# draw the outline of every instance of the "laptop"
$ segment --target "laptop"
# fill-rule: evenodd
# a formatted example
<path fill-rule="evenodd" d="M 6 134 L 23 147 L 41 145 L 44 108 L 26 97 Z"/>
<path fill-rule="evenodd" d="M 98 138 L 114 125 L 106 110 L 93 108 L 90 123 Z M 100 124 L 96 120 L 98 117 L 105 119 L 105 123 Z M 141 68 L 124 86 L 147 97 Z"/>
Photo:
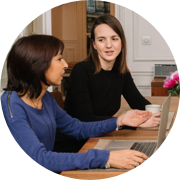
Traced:
<path fill-rule="evenodd" d="M 106 149 L 112 151 L 118 150 L 129 149 L 136 150 L 142 152 L 148 156 L 149 157 L 159 148 L 164 141 L 166 137 L 166 130 L 168 119 L 170 103 L 171 98 L 171 94 L 169 94 L 169 95 L 165 101 L 162 106 L 161 117 L 161 118 L 158 135 L 158 139 L 156 140 L 124 140 L 126 141 L 120 140 L 114 140 L 110 143 Z"/>
<path fill-rule="evenodd" d="M 162 106 L 161 117 L 160 125 L 159 126 L 158 139 L 156 140 L 116 140 L 104 139 L 100 139 L 94 148 L 94 149 L 98 149 L 102 150 L 106 149 L 107 150 L 114 151 L 126 149 L 133 149 L 142 152 L 148 156 L 149 157 L 159 148 L 165 139 L 166 137 L 166 130 L 168 119 L 169 110 L 171 97 L 171 93 L 164 102 Z M 81 171 L 121 171 L 125 172 L 128 170 L 126 169 L 119 169 L 115 168 L 103 169 L 96 168 L 98 169 L 78 170 Z"/>

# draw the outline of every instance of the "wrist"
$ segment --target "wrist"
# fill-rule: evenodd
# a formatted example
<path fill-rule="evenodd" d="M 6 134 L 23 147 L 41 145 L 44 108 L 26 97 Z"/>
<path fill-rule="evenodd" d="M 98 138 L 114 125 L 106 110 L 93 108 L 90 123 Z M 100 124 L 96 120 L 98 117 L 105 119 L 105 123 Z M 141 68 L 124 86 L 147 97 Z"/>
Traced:
<path fill-rule="evenodd" d="M 119 116 L 118 115 L 117 122 L 117 126 L 123 126 L 122 121 L 122 120 L 124 116 L 124 114 Z"/>
<path fill-rule="evenodd" d="M 106 169 L 109 169 L 110 167 L 109 161 L 108 160 L 105 166 Z"/>
<path fill-rule="evenodd" d="M 116 123 L 117 127 L 116 126 L 116 131 L 120 130 L 121 128 L 122 130 L 122 125 L 121 121 L 122 117 L 118 116 Z"/>

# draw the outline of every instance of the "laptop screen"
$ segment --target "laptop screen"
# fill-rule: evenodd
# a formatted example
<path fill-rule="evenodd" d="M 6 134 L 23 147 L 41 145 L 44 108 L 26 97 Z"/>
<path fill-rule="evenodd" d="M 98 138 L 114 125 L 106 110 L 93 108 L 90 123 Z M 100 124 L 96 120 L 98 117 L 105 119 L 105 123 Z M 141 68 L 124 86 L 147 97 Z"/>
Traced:
<path fill-rule="evenodd" d="M 158 137 L 157 148 L 159 148 L 161 144 L 162 144 L 166 137 L 166 130 L 168 119 L 169 111 L 171 96 L 171 94 L 169 94 L 169 95 L 165 101 L 162 106 L 161 117 L 161 119 L 159 128 Z"/>

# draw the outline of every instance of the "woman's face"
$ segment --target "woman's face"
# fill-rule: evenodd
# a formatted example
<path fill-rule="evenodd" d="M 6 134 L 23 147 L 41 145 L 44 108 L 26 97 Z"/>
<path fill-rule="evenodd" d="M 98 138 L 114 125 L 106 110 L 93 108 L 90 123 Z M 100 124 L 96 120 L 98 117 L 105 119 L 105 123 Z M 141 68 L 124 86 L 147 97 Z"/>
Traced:
<path fill-rule="evenodd" d="M 68 65 L 64 59 L 62 57 L 61 51 L 59 51 L 59 52 L 56 56 L 55 55 L 52 59 L 51 63 L 49 67 L 45 72 L 45 76 L 46 80 L 49 85 L 56 86 L 61 84 L 61 80 L 63 79 L 62 75 L 65 73 L 65 69 L 69 66 Z"/>
<path fill-rule="evenodd" d="M 101 24 L 97 26 L 94 31 L 95 33 L 95 40 L 93 43 L 93 47 L 97 50 L 101 65 L 102 67 L 102 65 L 106 66 L 106 64 L 110 64 L 108 63 L 114 64 L 115 61 L 117 56 L 118 56 L 121 51 L 122 45 L 121 40 L 119 36 L 111 27 L 106 24 Z"/>

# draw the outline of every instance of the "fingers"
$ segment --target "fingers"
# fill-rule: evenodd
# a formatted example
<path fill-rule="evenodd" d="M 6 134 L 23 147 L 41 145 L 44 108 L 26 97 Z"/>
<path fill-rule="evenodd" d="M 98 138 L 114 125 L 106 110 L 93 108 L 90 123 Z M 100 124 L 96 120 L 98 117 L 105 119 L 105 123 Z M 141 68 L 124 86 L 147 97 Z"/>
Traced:
<path fill-rule="evenodd" d="M 159 126 L 160 122 L 161 119 L 159 118 L 155 118 L 153 115 L 150 119 L 140 125 L 139 127 L 145 128 L 148 127 L 155 127 Z"/>
<path fill-rule="evenodd" d="M 158 123 L 159 125 L 161 118 L 154 118 L 154 122 Z"/>
<path fill-rule="evenodd" d="M 147 114 L 143 115 L 139 115 L 139 124 L 136 125 L 139 125 L 145 122 L 151 118 L 151 115 Z"/>
<path fill-rule="evenodd" d="M 136 110 L 137 114 L 140 115 L 145 115 L 149 116 L 150 115 L 151 117 L 152 113 L 151 112 L 142 110 Z"/>
<path fill-rule="evenodd" d="M 111 167 L 123 169 L 132 169 L 138 166 L 144 162 L 148 157 L 144 154 L 140 152 L 133 150 L 122 150 L 118 151 L 110 151 L 109 159 L 108 160 L 110 164 Z"/>
<path fill-rule="evenodd" d="M 136 167 L 140 165 L 141 164 L 136 161 L 135 160 L 133 166 Z"/>
<path fill-rule="evenodd" d="M 149 157 L 144 154 L 138 151 L 133 151 L 134 155 L 133 159 L 130 164 L 130 166 L 132 166 L 134 168 L 138 166 L 144 162 L 144 160 L 147 160 L 148 158 Z"/>
<path fill-rule="evenodd" d="M 161 118 L 155 118 L 155 116 L 152 120 L 152 127 L 156 127 L 159 126 Z"/>
<path fill-rule="evenodd" d="M 142 127 L 155 127 L 159 126 L 160 122 L 160 118 L 158 118 L 161 114 L 161 112 L 155 113 L 152 114 L 152 113 L 147 114 L 149 113 L 143 113 L 145 114 L 141 113 L 144 111 L 138 111 L 137 113 L 139 114 L 144 114 L 140 116 L 142 116 L 141 122 L 142 120 Z M 149 111 L 145 111 L 143 112 L 147 112 Z"/>
<path fill-rule="evenodd" d="M 161 112 L 156 112 L 158 113 L 153 113 L 153 116 L 158 117 L 162 116 L 161 115 Z"/>
<path fill-rule="evenodd" d="M 141 153 L 139 154 L 141 157 L 136 156 L 135 155 L 133 159 L 135 160 L 132 161 L 132 165 L 134 168 L 137 167 L 143 163 L 145 159 L 146 160 L 148 158 L 145 154 Z M 144 157 L 142 157 L 142 156 L 143 156 Z"/>
<path fill-rule="evenodd" d="M 161 119 L 159 118 L 153 118 L 151 121 L 152 126 L 154 127 L 159 126 L 160 122 Z"/>
<path fill-rule="evenodd" d="M 145 118 L 149 117 L 149 118 L 153 115 L 155 117 L 160 117 L 161 116 L 161 112 L 153 113 L 152 113 L 148 111 L 146 111 L 136 110 L 137 115 L 142 115 L 144 119 Z"/>
<path fill-rule="evenodd" d="M 143 120 L 147 120 L 151 118 L 152 114 L 153 113 L 150 113 L 142 115 L 143 119 Z"/>
<path fill-rule="evenodd" d="M 136 110 L 136 114 L 140 116 L 142 116 L 142 120 L 145 121 L 151 118 L 152 114 L 152 113 L 148 111 L 144 111 Z"/>
<path fill-rule="evenodd" d="M 138 151 L 132 150 L 135 156 L 140 158 L 144 160 L 143 161 L 148 159 L 148 156 L 143 153 L 142 153 Z"/>
<path fill-rule="evenodd" d="M 136 110 L 135 111 L 140 115 L 146 114 L 151 112 L 148 111 Z"/>

